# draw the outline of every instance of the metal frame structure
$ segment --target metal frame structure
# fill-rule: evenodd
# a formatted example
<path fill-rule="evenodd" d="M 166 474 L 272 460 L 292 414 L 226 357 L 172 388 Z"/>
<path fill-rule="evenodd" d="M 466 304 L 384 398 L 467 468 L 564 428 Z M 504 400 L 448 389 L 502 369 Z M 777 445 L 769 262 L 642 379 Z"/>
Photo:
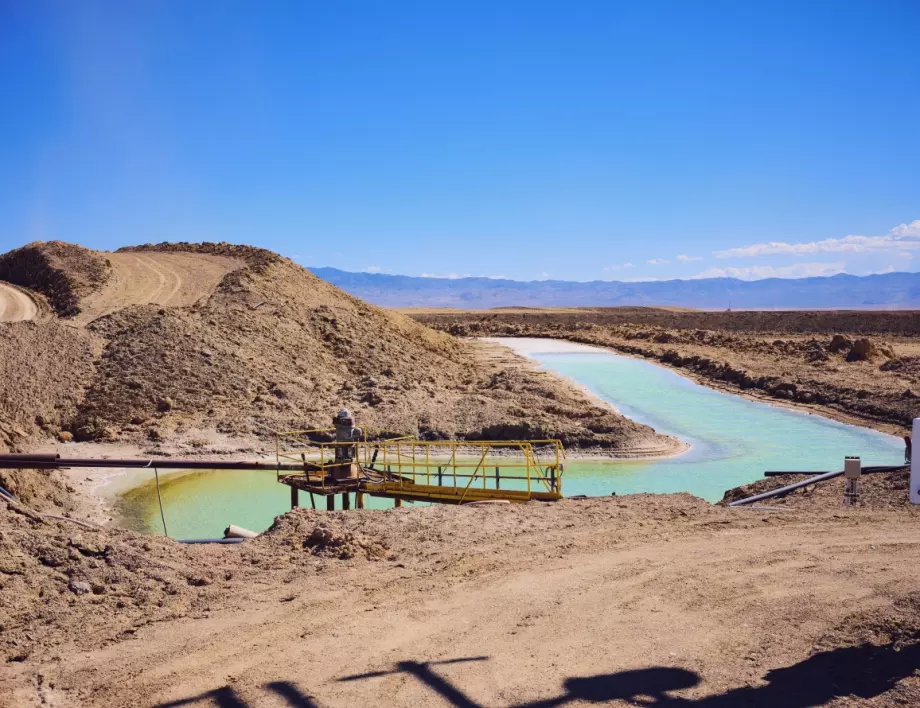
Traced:
<path fill-rule="evenodd" d="M 277 474 L 278 481 L 292 487 L 292 505 L 296 505 L 296 489 L 325 496 L 342 493 L 344 503 L 349 492 L 358 493 L 357 506 L 362 507 L 361 494 L 404 500 L 461 504 L 475 501 L 500 500 L 519 502 L 534 500 L 551 501 L 561 499 L 565 452 L 560 440 L 462 441 L 421 441 L 411 436 L 400 436 L 382 431 L 365 431 L 360 442 L 317 441 L 314 437 L 331 435 L 331 429 L 280 432 L 276 437 L 276 454 L 279 469 L 290 469 L 292 462 L 303 465 L 303 472 Z M 343 446 L 353 449 L 353 461 L 335 462 L 335 450 Z M 344 465 L 353 465 L 355 469 L 351 476 L 342 473 Z"/>

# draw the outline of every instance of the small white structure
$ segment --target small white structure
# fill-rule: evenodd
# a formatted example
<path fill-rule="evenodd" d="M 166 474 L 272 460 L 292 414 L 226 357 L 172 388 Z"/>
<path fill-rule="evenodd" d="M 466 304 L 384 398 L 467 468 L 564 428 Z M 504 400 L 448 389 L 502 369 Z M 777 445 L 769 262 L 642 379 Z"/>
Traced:
<path fill-rule="evenodd" d="M 909 493 L 911 502 L 915 504 L 920 504 L 920 459 L 918 456 L 911 454 L 911 464 L 910 487 Z M 920 440 L 920 418 L 913 419 L 912 436 L 912 441 Z"/>
<path fill-rule="evenodd" d="M 861 474 L 861 459 L 857 457 L 846 456 L 844 463 L 845 486 L 844 497 L 845 506 L 854 506 L 858 504 L 859 500 L 859 481 Z"/>

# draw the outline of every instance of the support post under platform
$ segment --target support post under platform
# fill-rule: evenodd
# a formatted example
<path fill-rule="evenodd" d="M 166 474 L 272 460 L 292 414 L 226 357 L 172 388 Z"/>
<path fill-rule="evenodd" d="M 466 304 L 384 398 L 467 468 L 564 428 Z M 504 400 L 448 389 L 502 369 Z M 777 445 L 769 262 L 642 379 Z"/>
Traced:
<path fill-rule="evenodd" d="M 350 510 L 350 496 L 348 492 L 344 492 L 342 495 L 342 510 Z"/>
<path fill-rule="evenodd" d="M 364 509 L 364 494 L 357 490 L 356 495 L 355 503 L 356 509 Z"/>
<path fill-rule="evenodd" d="M 330 494 L 326 496 L 326 505 L 327 511 L 331 511 L 335 510 L 335 498 L 334 494 Z"/>
<path fill-rule="evenodd" d="M 290 490 L 291 506 L 292 510 L 299 506 L 299 489 L 291 484 Z"/>

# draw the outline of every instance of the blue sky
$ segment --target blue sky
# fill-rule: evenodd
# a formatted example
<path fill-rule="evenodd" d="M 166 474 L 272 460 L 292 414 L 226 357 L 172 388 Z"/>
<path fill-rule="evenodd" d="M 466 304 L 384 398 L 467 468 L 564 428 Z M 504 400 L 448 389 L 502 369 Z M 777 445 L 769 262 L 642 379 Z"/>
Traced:
<path fill-rule="evenodd" d="M 920 270 L 920 7 L 916 0 L 757 2 L 523 0 L 512 2 L 349 1 L 313 2 L 0 0 L 0 251 L 34 240 L 62 239 L 101 249 L 162 240 L 221 240 L 265 246 L 312 265 L 419 275 L 499 275 L 519 279 L 641 279 L 719 275 L 754 277 Z"/>

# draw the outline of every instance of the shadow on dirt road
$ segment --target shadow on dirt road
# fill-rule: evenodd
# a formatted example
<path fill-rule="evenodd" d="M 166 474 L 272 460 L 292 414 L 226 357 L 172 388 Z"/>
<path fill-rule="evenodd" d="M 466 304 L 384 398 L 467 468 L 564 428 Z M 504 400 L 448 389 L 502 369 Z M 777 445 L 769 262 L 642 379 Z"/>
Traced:
<path fill-rule="evenodd" d="M 564 680 L 561 694 L 550 698 L 516 705 L 510 708 L 553 708 L 577 701 L 598 704 L 621 701 L 635 705 L 661 707 L 730 708 L 737 706 L 783 706 L 787 708 L 808 708 L 825 704 L 835 698 L 848 696 L 868 700 L 878 697 L 920 668 L 920 642 L 901 648 L 892 645 L 864 645 L 821 652 L 791 666 L 771 670 L 764 675 L 765 685 L 741 687 L 697 698 L 681 698 L 670 693 L 699 686 L 703 679 L 695 672 L 677 667 L 653 667 L 587 677 L 574 677 Z M 342 677 L 341 682 L 363 681 L 394 674 L 405 674 L 416 678 L 440 699 L 437 703 L 458 708 L 480 708 L 480 704 L 436 671 L 438 666 L 468 662 L 487 661 L 489 657 L 469 657 L 437 662 L 400 661 L 392 670 Z M 215 705 L 221 708 L 255 708 L 241 699 L 231 686 L 225 687 L 177 701 L 161 704 L 156 708 L 170 708 L 193 705 Z M 324 704 L 302 692 L 294 683 L 273 681 L 262 688 L 286 701 L 291 708 L 321 708 Z"/>

